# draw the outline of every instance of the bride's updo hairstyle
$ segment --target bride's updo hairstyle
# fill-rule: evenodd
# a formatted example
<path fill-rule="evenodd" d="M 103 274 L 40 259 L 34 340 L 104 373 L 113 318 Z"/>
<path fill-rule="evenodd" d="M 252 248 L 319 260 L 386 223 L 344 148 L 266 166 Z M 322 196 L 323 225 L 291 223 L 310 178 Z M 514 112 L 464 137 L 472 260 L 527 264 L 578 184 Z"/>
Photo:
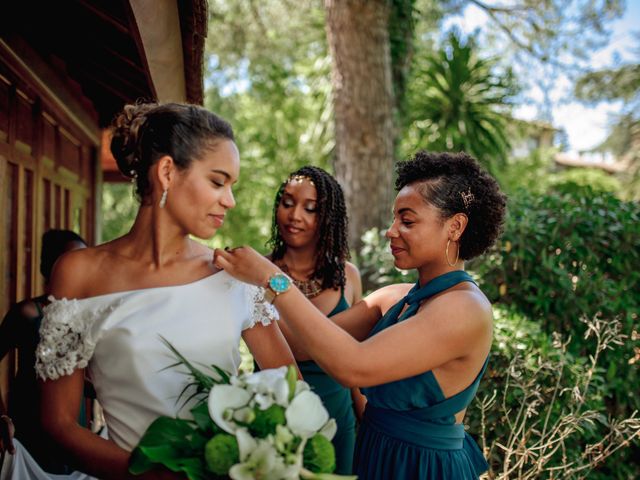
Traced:
<path fill-rule="evenodd" d="M 464 260 L 471 259 L 484 253 L 496 240 L 502 231 L 506 207 L 506 198 L 495 179 L 482 168 L 474 158 L 464 153 L 428 153 L 420 150 L 411 160 L 397 164 L 396 190 L 400 190 L 407 185 L 417 184 L 418 190 L 426 202 L 439 210 L 443 221 L 458 213 L 464 213 L 468 218 L 468 224 L 459 241 L 459 257 Z"/>
<path fill-rule="evenodd" d="M 111 144 L 111 150 L 121 172 L 126 176 L 135 180 L 137 197 L 142 201 L 152 192 L 148 174 L 150 167 L 163 156 L 169 155 L 179 170 L 187 170 L 191 165 L 192 161 L 201 158 L 205 150 L 213 148 L 219 140 L 234 140 L 233 130 L 228 122 L 202 107 L 188 104 L 169 103 L 165 104 L 143 103 L 126 105 L 123 110 L 115 119 L 112 125 L 113 133 Z"/>

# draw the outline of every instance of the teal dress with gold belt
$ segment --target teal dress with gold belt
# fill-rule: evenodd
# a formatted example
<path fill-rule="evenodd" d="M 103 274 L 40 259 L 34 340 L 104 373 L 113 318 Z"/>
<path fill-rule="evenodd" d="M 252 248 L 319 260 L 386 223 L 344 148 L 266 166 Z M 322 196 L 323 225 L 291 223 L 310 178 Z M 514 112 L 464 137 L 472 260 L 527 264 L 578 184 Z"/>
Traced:
<path fill-rule="evenodd" d="M 335 418 L 337 425 L 337 432 L 332 441 L 336 452 L 336 474 L 351 474 L 355 441 L 355 418 L 350 389 L 341 385 L 328 375 L 327 375 L 313 360 L 297 362 L 304 379 L 311 387 L 313 391 L 319 395 L 328 411 L 331 418 Z M 330 317 L 349 308 L 343 291 L 339 302 L 336 306 L 328 315 Z"/>
<path fill-rule="evenodd" d="M 354 460 L 354 472 L 360 480 L 415 479 L 437 480 L 441 479 L 474 480 L 487 469 L 488 465 L 475 441 L 466 433 L 462 424 L 456 424 L 454 415 L 467 407 L 475 396 L 481 378 L 487 365 L 486 361 L 475 379 L 467 388 L 450 398 L 445 397 L 432 371 L 428 371 L 405 379 L 360 389 L 368 400 L 363 420 L 359 427 Z M 469 275 L 461 271 L 453 271 L 435 278 L 422 287 L 416 285 L 405 298 L 395 305 L 379 320 L 370 335 L 375 334 L 415 314 L 423 300 L 465 281 L 474 282 Z M 405 312 L 401 313 L 405 304 L 410 305 Z"/>

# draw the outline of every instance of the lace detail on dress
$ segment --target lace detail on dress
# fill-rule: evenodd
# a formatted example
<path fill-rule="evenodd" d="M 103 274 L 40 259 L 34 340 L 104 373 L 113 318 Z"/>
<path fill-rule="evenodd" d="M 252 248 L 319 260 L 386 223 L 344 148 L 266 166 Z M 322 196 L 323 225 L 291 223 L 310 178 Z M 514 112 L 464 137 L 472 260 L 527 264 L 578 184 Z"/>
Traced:
<path fill-rule="evenodd" d="M 264 298 L 265 288 L 251 285 L 246 285 L 245 289 L 247 301 L 252 308 L 251 311 L 251 322 L 248 328 L 255 326 L 255 324 L 259 322 L 264 326 L 271 324 L 271 322 L 280 320 L 279 314 L 275 307 Z"/>
<path fill-rule="evenodd" d="M 43 380 L 54 380 L 62 376 L 69 375 L 76 369 L 85 368 L 93 354 L 95 347 L 95 342 L 91 335 L 91 329 L 95 321 L 114 309 L 117 304 L 108 304 L 104 306 L 95 308 L 82 308 L 78 301 L 74 299 L 70 300 L 65 299 L 57 300 L 50 296 L 51 303 L 44 308 L 44 316 L 40 330 L 40 342 L 36 351 L 36 373 Z"/>

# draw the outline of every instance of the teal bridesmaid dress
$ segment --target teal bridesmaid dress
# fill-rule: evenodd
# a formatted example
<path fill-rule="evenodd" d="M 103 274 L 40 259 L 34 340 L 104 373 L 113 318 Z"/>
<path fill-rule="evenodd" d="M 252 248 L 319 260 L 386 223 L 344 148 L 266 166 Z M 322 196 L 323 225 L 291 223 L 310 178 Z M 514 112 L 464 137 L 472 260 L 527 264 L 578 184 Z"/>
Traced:
<path fill-rule="evenodd" d="M 344 387 L 329 376 L 312 360 L 298 362 L 299 368 L 305 381 L 309 384 L 314 392 L 318 394 L 329 413 L 330 417 L 335 419 L 337 424 L 337 432 L 332 441 L 336 452 L 336 474 L 350 474 L 352 470 L 352 465 L 355 443 L 355 418 L 350 389 Z M 328 315 L 330 317 L 349 308 L 343 291 L 339 302 L 336 306 Z"/>
<path fill-rule="evenodd" d="M 486 360 L 481 370 L 471 385 L 452 397 L 445 397 L 433 373 L 429 371 L 404 379 L 372 387 L 360 388 L 368 400 L 363 419 L 358 431 L 354 460 L 354 472 L 360 480 L 417 479 L 437 480 L 442 479 L 469 480 L 476 479 L 489 467 L 475 441 L 466 433 L 462 424 L 456 424 L 454 415 L 467 407 L 475 396 L 481 378 L 487 365 Z M 459 283 L 473 280 L 465 271 L 453 271 L 435 278 L 421 288 L 416 284 L 405 298 L 395 305 L 379 320 L 370 335 L 374 335 L 382 330 L 416 314 L 422 301 Z M 404 313 L 400 314 L 406 303 L 410 306 Z"/>

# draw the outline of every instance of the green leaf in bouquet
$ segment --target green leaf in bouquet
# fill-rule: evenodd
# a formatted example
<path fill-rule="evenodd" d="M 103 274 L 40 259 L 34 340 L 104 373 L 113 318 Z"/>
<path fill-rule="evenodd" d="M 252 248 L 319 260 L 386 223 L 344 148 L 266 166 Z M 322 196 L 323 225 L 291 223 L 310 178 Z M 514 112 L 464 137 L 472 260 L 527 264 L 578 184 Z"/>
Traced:
<path fill-rule="evenodd" d="M 129 468 L 132 473 L 139 474 L 147 471 L 158 465 L 163 465 L 175 471 L 180 468 L 179 461 L 185 457 L 185 448 L 189 443 L 189 439 L 195 430 L 187 420 L 165 417 L 158 417 L 147 429 L 131 456 Z"/>
<path fill-rule="evenodd" d="M 201 457 L 194 457 L 182 460 L 181 465 L 180 471 L 184 472 L 187 476 L 189 480 L 209 480 L 210 476 L 207 471 L 205 463 Z"/>
<path fill-rule="evenodd" d="M 300 473 L 300 478 L 306 480 L 356 480 L 359 478 L 355 475 L 342 475 L 327 473 L 315 473 L 310 471 L 303 468 Z"/>
<path fill-rule="evenodd" d="M 213 421 L 209 413 L 207 401 L 202 401 L 195 406 L 191 410 L 194 420 L 199 429 L 212 435 L 216 434 L 221 432 L 221 430 Z"/>
<path fill-rule="evenodd" d="M 213 385 L 219 382 L 210 376 L 204 373 L 196 367 L 185 357 L 164 337 L 160 336 L 162 341 L 171 351 L 178 360 L 176 363 L 169 366 L 167 368 L 172 368 L 176 366 L 183 365 L 189 370 L 189 372 L 195 381 L 194 383 L 197 387 L 198 393 L 203 392 L 208 393 Z"/>
<path fill-rule="evenodd" d="M 221 380 L 216 383 L 229 384 L 230 382 L 230 374 L 219 367 L 215 365 L 211 365 L 211 368 L 219 375 Z"/>
<path fill-rule="evenodd" d="M 257 408 L 254 409 L 255 415 L 255 419 L 249 425 L 249 431 L 260 438 L 264 438 L 271 434 L 276 434 L 276 426 L 286 424 L 285 410 L 281 405 L 274 404 L 264 410 Z"/>
<path fill-rule="evenodd" d="M 289 390 L 289 394 L 288 398 L 289 402 L 292 400 L 295 395 L 296 389 L 296 384 L 298 380 L 298 374 L 297 370 L 294 365 L 288 365 L 287 369 L 286 378 L 288 384 Z"/>
<path fill-rule="evenodd" d="M 155 467 L 157 463 L 152 462 L 149 458 L 140 448 L 136 447 L 132 452 L 129 462 L 129 472 L 135 475 L 139 475 L 148 471 Z"/>
<path fill-rule="evenodd" d="M 185 419 L 173 418 L 163 416 L 157 418 L 147 429 L 138 445 L 140 447 L 152 447 L 175 443 L 180 444 L 185 441 L 188 436 L 194 431 L 190 421 Z"/>

